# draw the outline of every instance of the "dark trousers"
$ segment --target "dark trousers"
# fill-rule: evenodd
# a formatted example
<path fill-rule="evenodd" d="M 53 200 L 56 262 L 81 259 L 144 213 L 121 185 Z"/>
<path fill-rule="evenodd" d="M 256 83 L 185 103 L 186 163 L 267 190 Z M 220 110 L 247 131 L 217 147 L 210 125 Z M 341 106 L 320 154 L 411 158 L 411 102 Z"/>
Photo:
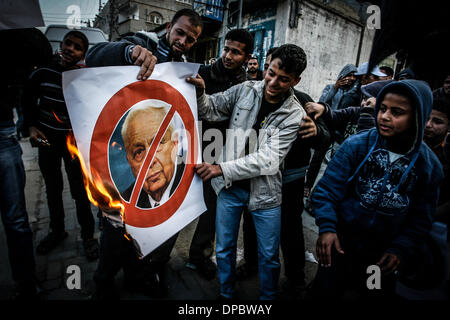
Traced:
<path fill-rule="evenodd" d="M 83 239 L 88 239 L 93 237 L 95 227 L 95 223 L 90 204 L 84 186 L 82 172 L 78 158 L 73 159 L 68 150 L 66 144 L 66 132 L 58 132 L 54 130 L 50 130 L 43 130 L 50 144 L 50 147 L 39 147 L 39 166 L 45 181 L 48 205 L 50 216 L 50 227 L 52 231 L 60 233 L 65 231 L 64 218 L 64 208 L 62 195 L 63 189 L 63 179 L 61 167 L 63 159 L 68 178 L 70 190 L 72 197 L 75 201 L 77 218 L 81 228 L 81 235 Z"/>
<path fill-rule="evenodd" d="M 319 266 L 311 291 L 309 293 L 309 297 L 314 300 L 319 299 L 357 300 L 366 299 L 382 299 L 390 300 L 396 298 L 395 292 L 396 284 L 396 276 L 392 273 L 386 276 L 382 274 L 380 279 L 381 289 L 368 289 L 367 282 L 372 273 L 367 273 L 367 267 L 371 265 L 375 265 L 382 256 L 365 257 L 351 252 L 343 247 L 345 254 L 339 254 L 333 247 L 332 254 L 331 267 L 326 268 Z"/>
<path fill-rule="evenodd" d="M 170 259 L 170 254 L 175 244 L 178 234 L 176 234 L 170 238 L 150 254 L 143 259 L 139 259 L 132 242 L 125 238 L 125 229 L 122 227 L 115 227 L 110 223 L 108 219 L 103 217 L 103 228 L 100 239 L 100 254 L 97 269 L 94 275 L 94 280 L 97 286 L 97 290 L 103 294 L 114 291 L 114 279 L 117 273 L 123 268 L 125 281 L 132 286 L 144 281 L 147 277 L 163 273 L 166 264 Z"/>
<path fill-rule="evenodd" d="M 203 190 L 205 202 L 207 209 L 199 218 L 192 240 L 189 253 L 190 262 L 195 263 L 201 263 L 205 258 L 209 258 L 212 254 L 214 250 L 215 228 L 216 212 L 217 196 L 211 185 L 211 180 L 203 182 Z M 255 234 L 255 244 L 256 242 L 256 232 Z M 256 244 L 255 249 L 256 251 Z"/>
<path fill-rule="evenodd" d="M 14 281 L 18 284 L 21 291 L 30 290 L 35 286 L 35 263 L 33 250 L 32 233 L 29 224 L 24 193 L 25 183 L 25 172 L 21 156 L 22 151 L 18 142 L 15 127 L 0 127 L 0 212 L 6 236 L 9 260 Z"/>
<path fill-rule="evenodd" d="M 282 185 L 282 193 L 281 216 L 281 228 L 280 243 L 284 262 L 285 274 L 288 279 L 296 282 L 298 281 L 303 282 L 305 277 L 304 271 L 305 263 L 305 256 L 304 258 L 305 246 L 302 221 L 303 203 L 304 179 L 300 179 Z M 248 213 L 244 213 L 243 233 L 244 247 L 244 260 L 251 265 L 257 266 L 257 248 L 255 228 L 251 217 Z"/>

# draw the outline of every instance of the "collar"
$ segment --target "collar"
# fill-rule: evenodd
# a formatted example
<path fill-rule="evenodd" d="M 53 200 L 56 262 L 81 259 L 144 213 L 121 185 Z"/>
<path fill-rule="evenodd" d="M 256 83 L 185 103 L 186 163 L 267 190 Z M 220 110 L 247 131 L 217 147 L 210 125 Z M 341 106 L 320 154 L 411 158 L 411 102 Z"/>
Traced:
<path fill-rule="evenodd" d="M 149 195 L 148 196 L 151 206 L 151 208 L 155 208 L 155 203 L 157 203 L 160 205 L 164 203 L 168 200 L 170 196 L 170 192 L 172 188 L 175 178 L 177 171 L 177 166 L 178 165 L 174 164 L 174 172 L 170 183 L 163 194 L 159 202 L 155 200 Z"/>
<path fill-rule="evenodd" d="M 210 74 L 212 79 L 219 82 L 226 82 L 230 81 L 234 84 L 238 84 L 243 82 L 247 80 L 247 77 L 246 72 L 243 66 L 242 65 L 238 73 L 233 73 L 228 70 L 224 67 L 222 59 L 220 58 L 212 65 Z"/>

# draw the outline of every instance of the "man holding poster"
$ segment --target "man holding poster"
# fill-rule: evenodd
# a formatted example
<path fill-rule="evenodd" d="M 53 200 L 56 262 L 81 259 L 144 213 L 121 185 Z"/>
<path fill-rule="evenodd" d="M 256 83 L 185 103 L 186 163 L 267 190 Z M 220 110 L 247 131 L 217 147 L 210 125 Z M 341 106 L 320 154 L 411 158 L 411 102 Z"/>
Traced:
<path fill-rule="evenodd" d="M 186 79 L 190 83 L 194 83 L 197 87 L 199 118 L 211 121 L 222 121 L 230 118 L 222 162 L 218 164 L 203 163 L 196 166 L 196 171 L 204 181 L 213 179 L 211 183 L 218 194 L 216 218 L 216 253 L 220 286 L 220 299 L 226 300 L 233 299 L 235 294 L 235 273 L 237 241 L 242 210 L 247 209 L 252 215 L 256 230 L 258 245 L 258 268 L 260 279 L 260 299 L 267 300 L 275 299 L 280 269 L 279 250 L 281 219 L 281 193 L 282 179 L 280 166 L 297 136 L 303 118 L 306 114 L 291 88 L 300 82 L 300 75 L 306 67 L 306 53 L 299 47 L 288 43 L 275 50 L 264 81 L 256 82 L 245 82 L 235 86 L 224 92 L 211 95 L 204 94 L 205 83 L 201 77 Z"/>
<path fill-rule="evenodd" d="M 201 17 L 194 11 L 190 9 L 183 9 L 176 12 L 172 20 L 167 26 L 165 35 L 159 39 L 153 39 L 156 34 L 148 34 L 138 33 L 134 36 L 125 38 L 119 42 L 98 44 L 89 50 L 86 59 L 86 64 L 91 67 L 122 65 L 136 65 L 141 67 L 136 79 L 141 80 L 147 80 L 152 73 L 156 63 L 175 61 L 181 62 L 187 61 L 185 55 L 196 42 L 203 28 Z M 165 293 L 165 287 L 163 283 L 165 265 L 170 259 L 170 255 L 177 238 L 177 233 L 142 260 L 138 260 L 131 242 L 124 243 L 124 236 L 125 231 L 122 225 L 108 219 L 103 219 L 104 227 L 101 240 L 99 265 L 93 279 L 97 285 L 95 297 L 99 299 L 106 299 L 115 295 L 114 289 L 114 277 L 122 266 L 126 274 L 125 278 L 130 288 L 144 293 L 154 297 L 162 297 Z M 171 175 L 176 180 L 178 174 L 182 174 L 182 168 L 173 164 L 164 167 L 161 173 L 154 177 L 150 176 L 145 179 L 143 190 L 150 191 L 143 201 L 148 202 L 151 206 L 160 200 L 156 194 L 150 190 L 160 184 L 163 197 L 170 197 L 171 191 L 169 184 L 176 185 L 175 180 L 167 184 Z M 134 153 L 144 150 L 141 144 L 141 149 L 128 145 L 124 140 L 127 151 L 127 158 L 135 178 L 139 170 Z M 174 151 L 178 142 L 170 137 L 169 144 Z M 122 194 L 125 198 L 131 194 L 133 187 Z M 141 202 L 142 191 L 139 195 L 138 206 Z M 164 145 L 159 148 L 170 148 Z M 152 174 L 150 168 L 148 174 Z M 172 149 L 167 152 L 173 153 Z M 125 132 L 125 137 L 129 134 Z M 151 130 L 148 126 L 147 130 Z"/>

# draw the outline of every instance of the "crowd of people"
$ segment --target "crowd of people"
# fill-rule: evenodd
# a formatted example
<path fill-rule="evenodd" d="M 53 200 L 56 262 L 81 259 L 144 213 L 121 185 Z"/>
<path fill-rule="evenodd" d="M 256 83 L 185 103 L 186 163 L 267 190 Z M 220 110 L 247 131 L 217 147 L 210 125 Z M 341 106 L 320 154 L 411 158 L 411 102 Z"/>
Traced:
<path fill-rule="evenodd" d="M 195 165 L 195 171 L 203 181 L 203 190 L 207 211 L 200 216 L 190 245 L 188 266 L 207 280 L 214 282 L 217 274 L 220 285 L 219 300 L 230 300 L 236 298 L 235 283 L 259 273 L 260 300 L 277 299 L 280 268 L 279 248 L 283 256 L 286 279 L 283 289 L 296 298 L 363 298 L 390 299 L 396 296 L 396 282 L 425 278 L 423 265 L 436 263 L 435 240 L 431 233 L 434 223 L 448 224 L 449 208 L 449 165 L 450 73 L 441 87 L 433 91 L 427 83 L 417 78 L 412 70 L 406 69 L 396 75 L 389 66 L 369 68 L 369 63 L 344 65 L 335 82 L 326 86 L 316 103 L 308 94 L 297 89 L 308 60 L 304 50 L 295 44 L 285 44 L 269 50 L 260 71 L 257 57 L 253 56 L 254 39 L 246 29 L 234 29 L 225 34 L 221 55 L 209 64 L 201 66 L 197 76 L 185 79 L 196 87 L 199 118 L 204 132 L 210 129 L 220 130 L 224 138 L 222 153 L 214 155 L 216 160 Z M 166 295 L 166 266 L 177 238 L 176 234 L 143 259 L 139 258 L 131 241 L 124 237 L 124 222 L 100 212 L 102 232 L 99 240 L 94 238 L 95 220 L 84 188 L 79 159 L 70 157 L 65 140 L 72 130 L 62 90 L 61 73 L 75 68 L 128 65 L 140 66 L 137 80 L 148 80 L 156 64 L 173 61 L 188 62 L 187 55 L 197 41 L 204 27 L 200 17 L 194 10 L 182 9 L 175 14 L 162 37 L 140 32 L 115 42 L 100 43 L 88 50 L 88 41 L 82 32 L 71 31 L 65 35 L 60 52 L 49 65 L 41 66 L 30 74 L 24 90 L 24 128 L 29 131 L 31 144 L 39 149 L 39 167 L 44 178 L 50 217 L 50 232 L 37 246 L 36 253 L 46 255 L 65 239 L 61 158 L 65 165 L 80 227 L 86 259 L 99 261 L 94 280 L 96 287 L 93 298 L 102 300 L 119 298 L 114 282 L 116 274 L 123 268 L 126 287 L 158 299 Z M 18 285 L 18 298 L 35 298 L 40 291 L 35 273 L 34 251 L 24 197 L 25 175 L 10 101 L 1 98 L 0 159 L 1 213 L 7 237 L 10 262 L 14 280 Z M 308 285 L 305 275 L 305 244 L 302 219 L 305 195 L 307 209 L 315 217 L 319 232 L 316 249 L 319 266 L 315 279 Z M 161 121 L 162 117 L 137 109 L 122 131 L 128 160 L 135 176 L 141 164 L 132 148 L 141 134 L 134 131 L 136 121 L 149 124 L 144 134 L 152 135 L 152 121 Z M 150 206 L 157 206 L 164 197 L 168 198 L 178 167 L 171 162 L 160 178 L 144 186 L 140 195 Z M 382 287 L 372 291 L 367 285 L 367 267 L 380 266 Z M 244 263 L 236 267 L 237 242 L 241 217 L 243 221 Z M 236 147 L 229 134 L 233 129 L 256 132 L 256 140 L 246 135 Z M 155 157 L 169 157 L 177 141 L 168 139 L 164 148 L 159 148 Z M 8 97 L 8 84 L 2 82 L 2 97 Z M 325 172 L 319 177 L 320 168 L 325 166 Z M 215 251 L 217 266 L 211 259 Z M 445 282 L 446 274 L 437 280 Z"/>

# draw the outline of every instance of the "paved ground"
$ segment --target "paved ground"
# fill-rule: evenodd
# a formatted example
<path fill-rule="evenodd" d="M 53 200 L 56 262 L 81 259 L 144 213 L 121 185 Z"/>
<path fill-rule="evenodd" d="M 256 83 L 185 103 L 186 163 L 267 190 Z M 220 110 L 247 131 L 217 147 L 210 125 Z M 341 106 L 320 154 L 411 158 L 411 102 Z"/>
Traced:
<path fill-rule="evenodd" d="M 69 235 L 60 246 L 46 256 L 36 255 L 37 275 L 47 300 L 79 300 L 88 299 L 93 290 L 93 275 L 98 261 L 88 262 L 84 255 L 83 248 L 75 212 L 75 206 L 69 192 L 67 179 L 65 176 L 65 186 L 63 197 L 66 213 L 66 230 Z M 188 251 L 190 243 L 197 221 L 193 222 L 181 231 L 171 256 L 171 260 L 168 267 L 168 299 L 175 300 L 215 300 L 218 293 L 218 278 L 208 282 L 202 278 L 194 271 L 185 266 L 188 256 Z M 48 233 L 49 215 L 46 201 L 45 188 L 37 163 L 37 149 L 31 147 L 27 139 L 22 139 L 23 159 L 26 170 L 26 188 L 25 192 L 29 216 L 34 235 L 34 247 Z M 4 234 L 0 232 L 0 300 L 8 299 L 14 291 L 6 249 L 6 240 Z M 238 298 L 244 300 L 253 300 L 258 298 L 258 277 L 255 276 L 237 284 L 237 290 Z M 313 252 L 313 247 L 317 237 L 317 230 L 312 217 L 304 212 L 305 236 L 307 251 Z M 68 290 L 66 283 L 68 277 L 67 268 L 72 265 L 80 266 L 81 273 L 81 289 Z M 123 282 L 123 276 L 120 272 L 116 279 L 121 292 L 121 299 L 140 300 L 150 298 L 137 294 L 133 294 L 122 288 Z M 306 270 L 307 281 L 310 281 L 315 273 L 317 267 L 316 263 L 306 262 Z M 242 258 L 242 236 L 239 238 L 238 259 Z M 279 284 L 284 281 L 283 266 Z M 98 239 L 100 233 L 98 230 L 95 235 Z M 92 206 L 94 214 L 97 209 Z M 281 299 L 287 298 L 281 294 Z"/>

